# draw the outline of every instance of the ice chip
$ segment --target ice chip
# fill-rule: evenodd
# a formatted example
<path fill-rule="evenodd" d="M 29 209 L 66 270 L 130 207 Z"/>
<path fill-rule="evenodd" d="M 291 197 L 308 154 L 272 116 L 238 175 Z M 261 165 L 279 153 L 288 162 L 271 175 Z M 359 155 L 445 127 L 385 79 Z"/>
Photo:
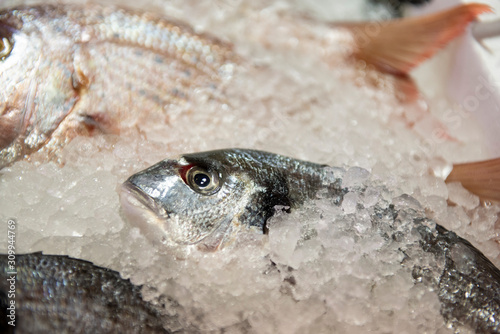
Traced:
<path fill-rule="evenodd" d="M 471 193 L 466 189 L 458 182 L 452 182 L 447 184 L 448 190 L 448 199 L 452 202 L 461 206 L 469 210 L 473 209 L 478 206 L 480 202 L 479 197 Z"/>
<path fill-rule="evenodd" d="M 395 208 L 402 209 L 412 209 L 416 211 L 420 211 L 422 208 L 421 204 L 414 198 L 406 194 L 397 197 L 392 200 L 393 204 L 394 204 Z"/>
<path fill-rule="evenodd" d="M 350 192 L 343 196 L 342 207 L 343 211 L 347 214 L 351 214 L 356 212 L 356 209 L 358 202 L 359 195 L 354 192 Z"/>
<path fill-rule="evenodd" d="M 369 187 L 364 191 L 363 196 L 363 204 L 365 207 L 369 207 L 373 206 L 379 201 L 380 195 L 380 190 L 376 188 L 372 187 Z"/>
<path fill-rule="evenodd" d="M 370 175 L 369 171 L 363 168 L 357 167 L 350 167 L 345 174 L 342 180 L 342 187 L 351 188 L 359 188 L 363 186 L 365 182 L 369 179 Z"/>
<path fill-rule="evenodd" d="M 448 196 L 448 189 L 443 179 L 438 178 L 434 176 L 428 175 L 424 175 L 421 179 L 420 189 L 423 195 L 428 196 L 437 196 L 445 198 L 449 197 Z"/>
<path fill-rule="evenodd" d="M 273 255 L 272 258 L 276 263 L 289 264 L 292 260 L 292 256 L 301 235 L 301 229 L 300 222 L 288 221 L 286 216 L 282 214 L 282 215 L 272 218 L 269 227 L 269 242 L 271 251 Z"/>

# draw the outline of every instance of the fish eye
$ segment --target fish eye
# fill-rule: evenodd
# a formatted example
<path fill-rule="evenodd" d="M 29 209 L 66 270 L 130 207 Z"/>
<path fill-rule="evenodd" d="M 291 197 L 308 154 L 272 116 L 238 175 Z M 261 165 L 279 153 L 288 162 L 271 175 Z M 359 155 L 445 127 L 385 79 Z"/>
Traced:
<path fill-rule="evenodd" d="M 186 176 L 186 181 L 189 186 L 195 191 L 201 194 L 206 195 L 211 195 L 217 192 L 220 188 L 220 179 L 218 173 L 206 169 L 198 166 L 193 166 L 187 171 Z"/>
<path fill-rule="evenodd" d="M 5 37 L 2 37 L 0 40 L 0 60 L 2 60 L 9 56 L 13 48 L 13 45 L 9 39 Z"/>

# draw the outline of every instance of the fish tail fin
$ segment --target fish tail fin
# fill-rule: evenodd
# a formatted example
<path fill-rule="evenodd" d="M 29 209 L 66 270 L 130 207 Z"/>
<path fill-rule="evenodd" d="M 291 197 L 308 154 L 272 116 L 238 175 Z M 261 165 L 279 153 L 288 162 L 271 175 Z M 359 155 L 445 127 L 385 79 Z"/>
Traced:
<path fill-rule="evenodd" d="M 483 200 L 497 201 L 500 202 L 500 158 L 470 163 L 466 163 L 453 165 L 452 171 L 445 181 L 447 182 L 461 182 L 464 188 L 479 196 Z"/>
<path fill-rule="evenodd" d="M 472 3 L 458 6 L 448 10 L 425 16 L 388 21 L 355 24 L 347 27 L 352 29 L 356 45 L 354 56 L 359 59 L 375 66 L 381 71 L 396 75 L 405 76 L 416 66 L 432 56 L 454 38 L 462 34 L 469 23 L 475 19 L 480 14 L 493 11 L 490 7 L 483 4 Z"/>

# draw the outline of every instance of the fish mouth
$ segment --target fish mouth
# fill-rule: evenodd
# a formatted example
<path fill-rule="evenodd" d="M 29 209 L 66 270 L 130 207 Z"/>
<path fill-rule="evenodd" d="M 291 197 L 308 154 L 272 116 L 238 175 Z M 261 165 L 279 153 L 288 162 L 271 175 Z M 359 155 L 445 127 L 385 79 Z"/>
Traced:
<path fill-rule="evenodd" d="M 132 226 L 138 227 L 142 234 L 155 245 L 166 244 L 170 239 L 166 228 L 168 225 L 167 219 L 168 215 L 164 209 L 152 198 L 145 193 L 141 189 L 128 180 L 121 185 L 120 193 L 121 212 L 125 220 Z"/>
<path fill-rule="evenodd" d="M 153 198 L 148 195 L 139 187 L 133 183 L 129 179 L 123 183 L 120 195 L 122 206 L 127 207 L 130 205 L 134 206 L 141 210 L 148 210 L 154 213 L 160 218 L 168 218 L 168 214 L 165 209 L 158 204 Z"/>

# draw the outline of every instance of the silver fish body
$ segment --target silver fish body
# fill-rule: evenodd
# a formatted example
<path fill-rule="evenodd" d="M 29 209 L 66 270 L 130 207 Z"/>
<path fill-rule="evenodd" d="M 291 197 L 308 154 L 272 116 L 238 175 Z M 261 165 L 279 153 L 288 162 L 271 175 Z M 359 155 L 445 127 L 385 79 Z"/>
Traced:
<path fill-rule="evenodd" d="M 341 177 L 330 167 L 259 151 L 239 149 L 222 150 L 182 155 L 178 160 L 165 160 L 130 177 L 124 184 L 122 195 L 123 209 L 133 222 L 139 224 L 153 240 L 164 241 L 169 238 L 178 243 L 197 244 L 203 249 L 213 250 L 223 245 L 241 229 L 254 229 L 261 233 L 266 232 L 266 222 L 278 209 L 293 210 L 306 201 L 315 198 L 320 194 L 331 199 L 332 205 L 341 205 L 345 194 L 350 190 L 343 187 Z M 409 255 L 414 262 L 412 271 L 415 281 L 425 281 L 438 295 L 441 305 L 441 313 L 448 322 L 468 325 L 480 333 L 500 333 L 500 271 L 483 254 L 468 242 L 425 217 L 414 215 L 411 209 L 398 208 L 390 204 L 387 208 L 375 207 L 371 215 L 372 224 L 381 224 L 394 227 L 392 238 L 399 239 L 398 224 L 405 219 L 410 220 L 408 233 L 420 236 L 416 252 Z M 419 256 L 422 252 L 434 254 L 436 262 L 444 263 L 441 271 L 430 277 L 419 263 Z"/>
<path fill-rule="evenodd" d="M 160 313 L 142 299 L 139 287 L 121 278 L 118 272 L 96 266 L 89 262 L 62 256 L 35 253 L 15 256 L 15 264 L 12 269 L 7 255 L 0 255 L 0 300 L 2 304 L 0 326 L 3 333 L 50 333 L 169 333 L 162 325 Z M 12 313 L 8 308 L 13 300 L 15 309 Z M 13 317 L 7 317 L 13 313 Z"/>

